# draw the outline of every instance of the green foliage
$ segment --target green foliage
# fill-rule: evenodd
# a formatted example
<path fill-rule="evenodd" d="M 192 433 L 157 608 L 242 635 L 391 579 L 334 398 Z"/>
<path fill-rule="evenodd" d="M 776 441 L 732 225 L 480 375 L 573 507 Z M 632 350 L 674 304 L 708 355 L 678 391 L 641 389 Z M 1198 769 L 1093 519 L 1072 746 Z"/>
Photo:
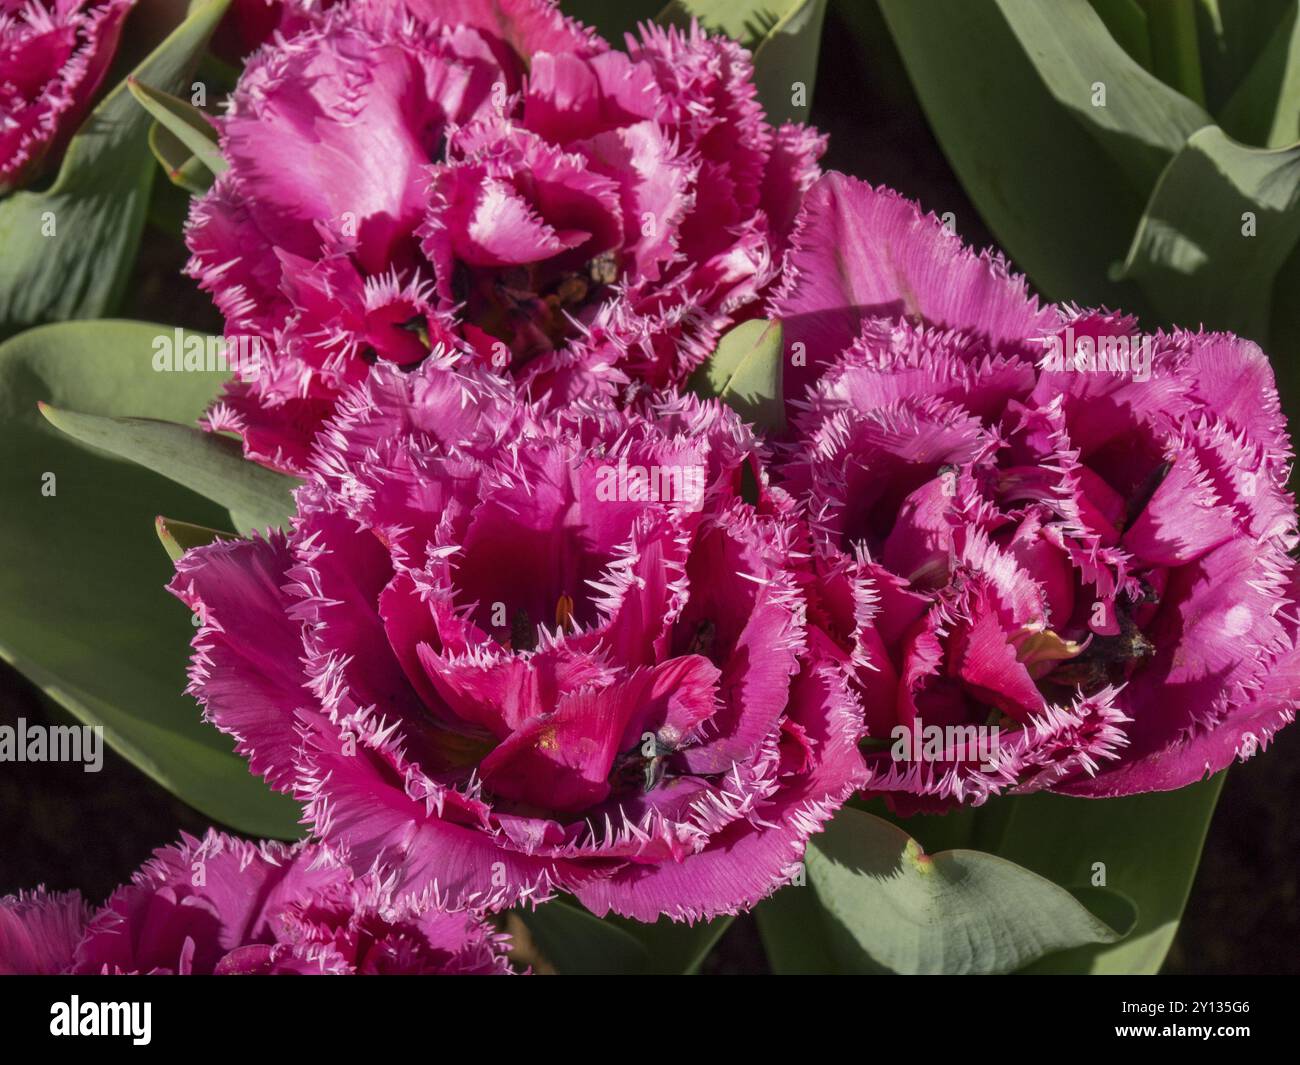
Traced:
<path fill-rule="evenodd" d="M 232 751 L 230 741 L 202 720 L 198 706 L 183 691 L 192 627 L 185 608 L 164 590 L 171 569 L 150 528 L 161 510 L 218 529 L 230 521 L 220 506 L 143 468 L 100 451 L 91 451 L 54 429 L 38 412 L 37 402 L 82 411 L 104 420 L 143 412 L 192 423 L 224 380 L 219 373 L 156 373 L 152 368 L 153 340 L 172 328 L 134 321 L 65 322 L 31 330 L 0 345 L 0 506 L 6 517 L 0 524 L 0 654 L 84 723 L 104 725 L 107 743 L 160 784 L 216 821 L 258 836 L 297 836 L 297 804 L 270 791 Z"/>

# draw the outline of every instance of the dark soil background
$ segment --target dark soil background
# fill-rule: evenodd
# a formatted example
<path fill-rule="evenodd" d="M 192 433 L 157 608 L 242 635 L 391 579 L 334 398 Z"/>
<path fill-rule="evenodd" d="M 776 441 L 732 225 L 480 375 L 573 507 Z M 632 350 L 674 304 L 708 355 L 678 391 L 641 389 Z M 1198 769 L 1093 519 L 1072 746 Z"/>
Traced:
<path fill-rule="evenodd" d="M 1300 729 L 1288 729 L 1264 754 L 1229 772 L 1181 928 L 1164 970 L 1170 974 L 1300 974 L 1300 908 L 1297 904 L 1297 856 L 1300 852 L 1300 820 L 1292 816 L 1291 800 L 1300 794 Z M 43 883 L 52 889 L 77 889 L 98 904 L 157 848 L 174 841 L 182 831 L 200 835 L 210 823 L 109 750 L 100 774 L 84 773 L 79 765 L 4 764 L 0 769 L 0 895 Z M 937 214 L 952 210 L 961 236 L 978 247 L 994 243 L 930 135 L 896 54 L 890 55 L 886 38 L 869 64 L 831 8 L 824 39 L 812 121 L 832 138 L 826 165 L 905 191 Z M 206 298 L 178 274 L 185 258 L 175 234 L 185 204 L 168 188 L 160 194 L 124 315 L 216 330 L 220 324 Z M 704 967 L 707 973 L 764 973 L 766 964 L 753 917 L 742 916 L 732 925 Z M 47 703 L 24 678 L 0 662 L 0 724 L 13 724 L 20 715 L 32 723 L 55 720 Z"/>

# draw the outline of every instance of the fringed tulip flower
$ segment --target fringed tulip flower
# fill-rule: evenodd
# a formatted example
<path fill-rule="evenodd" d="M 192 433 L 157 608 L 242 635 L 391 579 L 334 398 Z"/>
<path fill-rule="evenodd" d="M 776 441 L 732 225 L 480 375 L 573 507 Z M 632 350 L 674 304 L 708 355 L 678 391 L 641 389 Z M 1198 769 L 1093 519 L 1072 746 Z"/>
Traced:
<path fill-rule="evenodd" d="M 647 27 L 620 52 L 543 0 L 406 0 L 399 4 L 363 1 L 335 9 L 251 59 L 219 128 L 229 168 L 195 207 L 188 229 L 192 271 L 225 315 L 227 334 L 260 338 L 268 353 L 257 379 L 234 383 L 209 417 L 211 428 L 240 432 L 250 456 L 272 465 L 301 470 L 308 460 L 312 434 L 330 414 L 341 390 L 361 380 L 377 360 L 410 369 L 440 347 L 463 348 L 557 406 L 581 396 L 607 395 L 632 378 L 658 386 L 681 382 L 711 351 L 721 331 L 753 311 L 778 274 L 801 193 L 815 177 L 823 139 L 803 126 L 770 127 L 756 101 L 749 54 L 725 37 Z"/>
<path fill-rule="evenodd" d="M 785 287 L 772 308 L 807 354 L 804 398 L 793 406 L 797 431 L 784 448 L 780 472 L 787 487 L 808 506 L 817 542 L 817 618 L 839 649 L 865 706 L 871 785 L 903 809 L 931 808 L 1011 789 L 1103 796 L 1179 788 L 1251 755 L 1293 718 L 1299 687 L 1294 501 L 1286 489 L 1291 449 L 1268 361 L 1257 345 L 1230 335 L 1181 331 L 1141 336 L 1133 319 L 1111 313 L 1041 307 L 997 257 L 974 255 L 935 219 L 893 193 L 831 174 L 810 191 Z"/>
<path fill-rule="evenodd" d="M 75 894 L 51 895 L 41 892 L 0 900 L 0 973 L 239 975 L 248 974 L 509 974 L 504 938 L 472 912 L 442 909 L 432 897 L 395 899 L 389 880 L 374 871 L 358 879 L 329 851 L 315 844 L 248 843 L 211 830 L 201 841 L 185 835 L 179 844 L 162 849 L 93 916 Z"/>
<path fill-rule="evenodd" d="M 835 661 L 806 635 L 799 568 L 807 563 L 806 533 L 788 517 L 789 500 L 762 487 L 753 437 L 730 409 L 688 397 L 643 398 L 626 411 L 582 403 L 559 415 L 506 407 L 499 378 L 428 360 L 415 374 L 377 367 L 319 436 L 314 475 L 300 491 L 293 535 L 211 544 L 182 557 L 172 587 L 204 620 L 195 642 L 191 689 L 259 774 L 304 801 L 309 823 L 359 861 L 400 863 L 405 889 L 436 888 L 467 904 L 496 906 L 570 890 L 593 912 L 693 920 L 746 908 L 797 873 L 806 839 L 864 779 L 857 743 L 862 716 Z"/>
<path fill-rule="evenodd" d="M 0 195 L 34 179 L 44 166 L 54 162 L 87 112 L 116 51 L 121 25 L 135 0 L 0 0 Z"/>

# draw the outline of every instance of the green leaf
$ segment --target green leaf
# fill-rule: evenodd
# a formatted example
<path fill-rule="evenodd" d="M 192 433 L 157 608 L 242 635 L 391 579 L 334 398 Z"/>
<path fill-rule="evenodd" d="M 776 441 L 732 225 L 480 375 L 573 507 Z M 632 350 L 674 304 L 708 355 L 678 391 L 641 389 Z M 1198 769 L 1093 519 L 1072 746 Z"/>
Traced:
<path fill-rule="evenodd" d="M 1105 24 L 1111 35 L 1130 57 L 1146 70 L 1152 70 L 1152 59 L 1147 14 L 1137 0 L 1090 0 L 1091 5 Z"/>
<path fill-rule="evenodd" d="M 728 916 L 690 925 L 662 918 L 651 925 L 613 915 L 597 918 L 569 896 L 562 896 L 534 910 L 521 908 L 517 911 L 544 957 L 563 975 L 628 974 L 684 975 L 695 973 L 733 919 Z"/>
<path fill-rule="evenodd" d="M 882 9 L 929 120 L 964 187 L 1001 244 L 1048 298 L 1124 306 L 1138 313 L 1147 310 L 1135 286 L 1118 284 L 1107 272 L 1131 242 L 1145 200 L 1165 165 L 1191 134 L 1212 121 L 1206 111 L 1146 71 L 1115 40 L 1088 0 L 1062 0 L 1047 6 L 1035 0 L 990 0 L 984 3 L 936 0 L 923 4 L 882 0 Z M 1105 86 L 1104 107 L 1100 105 L 1099 86 Z"/>
<path fill-rule="evenodd" d="M 1128 175 L 1135 189 L 1145 190 L 1192 133 L 1213 121 L 1204 108 L 1141 67 L 1121 48 L 1087 0 L 1058 0 L 1049 6 L 1038 0 L 996 0 L 991 4 L 973 5 L 1005 20 L 1046 90 L 1077 120 Z M 1186 68 L 1192 61 L 1183 56 L 1185 41 L 1181 19 L 1173 18 L 1171 54 L 1167 61 L 1184 79 L 1194 77 Z M 1178 10 L 1187 0 L 1160 0 L 1159 11 Z M 1094 85 L 1105 87 L 1105 105 L 1094 103 Z M 1154 58 L 1158 69 L 1161 61 L 1159 52 Z"/>
<path fill-rule="evenodd" d="M 973 850 L 948 850 L 929 856 L 902 830 L 881 819 L 847 806 L 810 845 L 805 859 L 809 884 L 825 911 L 831 949 L 842 967 L 850 972 L 943 973 L 1002 973 L 1014 971 L 1046 954 L 1084 944 L 1116 942 L 1126 930 L 1109 927 L 1064 888 L 1001 857 Z M 1124 913 L 1122 900 L 1108 899 L 1107 912 Z M 1057 845 L 1069 836 L 1056 835 Z"/>
<path fill-rule="evenodd" d="M 638 922 L 610 914 L 601 922 L 612 924 L 626 932 L 641 943 L 647 954 L 646 972 L 659 975 L 690 975 L 695 973 L 734 920 L 732 916 L 721 916 L 710 921 L 688 924 L 663 918 L 651 924 Z"/>
<path fill-rule="evenodd" d="M 563 975 L 626 975 L 647 973 L 651 962 L 644 943 L 624 929 L 608 921 L 603 921 L 567 898 L 559 898 L 532 910 L 521 908 L 517 914 L 527 927 L 542 955 Z"/>
<path fill-rule="evenodd" d="M 686 27 L 694 16 L 707 30 L 727 34 L 754 52 L 755 81 L 759 98 L 770 121 L 777 125 L 788 120 L 807 120 L 811 106 L 827 0 L 672 0 L 659 16 L 661 23 Z M 796 104 L 795 83 L 804 86 L 801 104 Z"/>
<path fill-rule="evenodd" d="M 171 94 L 157 89 L 134 77 L 129 77 L 126 82 L 132 95 L 156 121 L 185 146 L 214 176 L 223 173 L 228 167 L 219 150 L 217 132 L 202 112 L 187 102 Z"/>
<path fill-rule="evenodd" d="M 880 0 L 886 22 L 933 131 L 971 200 L 1001 245 L 1048 299 L 1123 306 L 1141 312 L 1133 285 L 1121 288 L 1107 279 L 1107 270 L 1128 246 L 1150 188 L 1134 188 L 1126 168 L 1098 149 L 1098 141 L 1047 88 L 1036 66 L 997 5 L 959 0 Z M 867 57 L 878 54 L 880 46 L 866 31 L 869 21 L 852 21 Z M 1126 107 L 1112 87 L 1108 100 L 1112 107 Z M 1051 5 L 1052 16 L 1073 5 Z M 942 212 L 945 204 L 925 205 Z M 1078 88 L 1090 88 L 1095 76 Z M 1071 63 L 1075 78 L 1082 73 Z"/>
<path fill-rule="evenodd" d="M 150 126 L 148 141 L 150 150 L 170 181 L 191 194 L 201 194 L 210 187 L 214 179 L 211 171 L 196 158 L 180 140 L 157 121 Z"/>
<path fill-rule="evenodd" d="M 1292 0 L 1284 20 L 1225 106 L 1220 116 L 1221 125 L 1228 134 L 1243 143 L 1271 148 L 1287 147 L 1300 141 L 1300 4 Z"/>
<path fill-rule="evenodd" d="M 148 410 L 183 422 L 197 418 L 222 384 L 220 373 L 156 373 L 151 369 L 155 337 L 174 334 L 171 327 L 137 322 L 97 321 L 55 324 L 31 330 L 0 346 L 0 524 L 0 654 L 82 722 L 103 725 L 108 744 L 160 784 L 212 819 L 252 835 L 290 838 L 299 834 L 297 805 L 249 773 L 246 761 L 233 753 L 230 741 L 201 719 L 199 708 L 183 691 L 192 627 L 188 611 L 164 590 L 172 569 L 155 542 L 150 528 L 159 512 L 184 514 L 193 521 L 218 528 L 228 519 L 221 507 L 144 469 L 87 449 L 55 430 L 37 412 L 37 401 L 111 417 Z"/>
<path fill-rule="evenodd" d="M 1166 84 L 1176 89 L 1183 95 L 1203 107 L 1206 102 L 1205 88 L 1202 76 L 1195 8 L 1196 0 L 1143 0 L 1147 12 L 1154 73 Z"/>
<path fill-rule="evenodd" d="M 136 254 L 155 169 L 146 143 L 151 120 L 120 83 L 95 108 L 70 143 L 54 184 L 46 191 L 17 191 L 0 202 L 0 339 L 44 320 L 99 317 L 119 302 Z M 133 72 L 139 80 L 166 90 L 178 89 L 184 84 L 230 0 L 204 0 Z"/>
<path fill-rule="evenodd" d="M 839 974 L 843 971 L 836 958 L 820 905 L 814 892 L 804 886 L 788 886 L 760 902 L 754 911 L 767 958 L 773 973 L 779 975 L 812 975 Z"/>
<path fill-rule="evenodd" d="M 1242 147 L 1213 125 L 1194 134 L 1160 177 L 1118 276 L 1139 282 L 1161 320 L 1194 328 L 1199 325 L 1242 333 L 1267 346 L 1275 280 L 1300 239 L 1300 147 L 1272 151 Z M 1254 214 L 1256 236 L 1244 235 L 1245 213 Z"/>
<path fill-rule="evenodd" d="M 1004 805 L 1005 815 L 996 847 L 998 854 L 1058 883 L 1089 884 L 1101 873 L 1107 889 L 1133 901 L 1138 921 L 1124 941 L 1108 946 L 1088 946 L 1047 957 L 1034 966 L 1034 971 L 1151 974 L 1158 972 L 1172 942 L 1195 877 L 1203 845 L 1225 775 L 1221 773 L 1211 779 L 1173 792 L 1157 792 L 1122 798 L 1097 800 L 1043 794 L 995 800 L 987 806 Z"/>
<path fill-rule="evenodd" d="M 294 510 L 293 489 L 301 482 L 245 459 L 238 441 L 189 426 L 151 418 L 98 416 L 42 405 L 41 412 L 52 425 L 80 442 L 132 461 L 168 478 L 226 507 L 240 524 L 241 531 L 285 526 Z"/>
<path fill-rule="evenodd" d="M 739 324 L 722 337 L 715 352 L 692 376 L 689 387 L 701 396 L 718 398 L 732 407 L 747 420 L 764 429 L 780 431 L 785 425 L 784 399 L 782 386 L 784 353 L 782 324 L 778 321 L 752 320 Z"/>
<path fill-rule="evenodd" d="M 217 540 L 234 538 L 235 534 L 160 516 L 155 519 L 155 530 L 159 539 L 171 560 L 175 562 L 188 550 L 207 545 Z"/>
<path fill-rule="evenodd" d="M 1295 8 L 1296 0 L 1199 0 L 1197 23 L 1202 71 L 1209 109 L 1224 125 L 1222 109 L 1259 59 L 1271 40 L 1287 32 L 1283 18 Z"/>

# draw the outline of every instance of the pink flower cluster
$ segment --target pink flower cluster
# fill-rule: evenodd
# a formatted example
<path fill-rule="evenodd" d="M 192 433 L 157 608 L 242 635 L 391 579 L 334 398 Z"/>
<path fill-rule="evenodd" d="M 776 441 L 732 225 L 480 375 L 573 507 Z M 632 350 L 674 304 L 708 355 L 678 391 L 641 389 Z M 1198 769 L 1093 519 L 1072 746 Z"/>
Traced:
<path fill-rule="evenodd" d="M 557 406 L 582 395 L 609 395 L 632 378 L 658 386 L 678 383 L 709 354 L 722 331 L 755 311 L 780 269 L 801 192 L 815 177 L 823 138 L 801 125 L 769 126 L 755 97 L 749 54 L 725 38 L 648 26 L 619 51 L 544 0 L 358 1 L 326 11 L 299 10 L 299 30 L 254 54 L 219 126 L 229 168 L 194 208 L 188 230 L 192 272 L 226 316 L 226 333 L 261 338 L 269 354 L 256 380 L 233 383 L 209 419 L 212 428 L 236 430 L 257 460 L 295 471 L 307 463 L 312 439 L 346 386 L 360 382 L 376 361 L 410 369 L 440 349 L 463 349 Z"/>
<path fill-rule="evenodd" d="M 1123 314 L 1040 305 L 997 256 L 977 255 L 909 201 L 834 173 L 813 180 L 818 138 L 803 128 L 768 129 L 754 101 L 745 53 L 716 38 L 647 29 L 616 52 L 544 3 L 429 7 L 411 0 L 400 23 L 365 2 L 325 17 L 254 58 L 221 133 L 233 166 L 198 208 L 190 234 L 196 270 L 237 329 L 274 338 L 273 373 L 229 392 L 211 422 L 243 432 L 251 454 L 303 473 L 292 532 L 199 548 L 182 558 L 171 589 L 201 615 L 190 689 L 270 784 L 299 798 L 310 830 L 364 866 L 391 862 L 402 890 L 436 890 L 490 908 L 569 891 L 593 912 L 692 920 L 744 909 L 798 873 L 806 840 L 851 794 L 882 795 L 899 811 L 935 810 L 1033 789 L 1099 797 L 1181 787 L 1256 751 L 1293 717 L 1298 681 L 1294 503 L 1285 486 L 1291 450 L 1266 357 L 1238 337 L 1176 332 L 1145 335 Z M 764 444 L 731 410 L 677 391 L 729 323 L 757 312 L 783 321 L 789 432 Z"/>
<path fill-rule="evenodd" d="M 0 195 L 35 178 L 44 164 L 56 159 L 84 117 L 116 51 L 121 25 L 135 0 L 0 0 Z"/>
<path fill-rule="evenodd" d="M 302 802 L 310 830 L 366 865 L 391 862 L 402 890 L 435 889 L 470 905 L 497 907 L 569 891 L 593 912 L 693 920 L 744 909 L 798 874 L 805 842 L 851 794 L 883 795 L 901 812 L 941 809 L 1014 790 L 1106 796 L 1182 787 L 1261 747 L 1293 717 L 1298 678 L 1294 503 L 1285 488 L 1290 449 L 1267 361 L 1256 346 L 1235 337 L 1177 332 L 1143 337 L 1124 315 L 1040 306 L 997 257 L 977 256 L 901 197 L 831 173 L 810 189 L 772 313 L 784 321 L 791 360 L 790 433 L 767 446 L 726 406 L 670 391 L 574 401 L 558 412 L 530 402 L 468 353 L 431 355 L 411 370 L 380 363 L 341 396 L 315 443 L 290 533 L 200 547 L 180 560 L 172 590 L 200 615 L 190 688 L 259 774 Z"/>
<path fill-rule="evenodd" d="M 93 913 L 77 893 L 32 892 L 0 899 L 0 974 L 118 974 L 228 975 L 251 974 L 510 974 L 504 953 L 506 940 L 472 912 L 445 909 L 430 896 L 396 898 L 390 881 L 375 871 L 358 878 L 332 852 L 315 844 L 252 844 L 211 830 L 201 841 L 185 835 L 178 845 L 163 848 L 98 910 Z"/>

